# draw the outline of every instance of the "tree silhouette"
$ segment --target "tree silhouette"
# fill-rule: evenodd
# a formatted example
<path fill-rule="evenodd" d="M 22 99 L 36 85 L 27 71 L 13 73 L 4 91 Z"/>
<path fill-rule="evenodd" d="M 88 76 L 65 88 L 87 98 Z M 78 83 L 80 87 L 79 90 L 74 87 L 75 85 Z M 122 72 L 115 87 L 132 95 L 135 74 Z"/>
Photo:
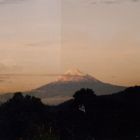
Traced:
<path fill-rule="evenodd" d="M 93 90 L 86 88 L 88 89 L 83 89 L 85 88 L 81 89 L 78 91 L 73 95 L 74 99 L 74 106 L 76 107 L 80 107 L 84 106 L 86 109 L 86 107 L 91 101 L 92 100 L 96 97 L 96 96 Z"/>

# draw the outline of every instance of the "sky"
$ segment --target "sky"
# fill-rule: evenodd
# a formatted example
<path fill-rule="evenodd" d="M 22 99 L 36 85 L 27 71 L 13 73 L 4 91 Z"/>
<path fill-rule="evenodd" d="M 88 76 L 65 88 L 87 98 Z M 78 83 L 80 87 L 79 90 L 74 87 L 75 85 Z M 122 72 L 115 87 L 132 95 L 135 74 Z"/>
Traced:
<path fill-rule="evenodd" d="M 77 68 L 86 73 L 88 73 L 105 82 L 113 83 L 114 84 L 127 86 L 140 85 L 140 27 L 140 0 L 0 0 L 0 93 L 5 92 L 21 90 L 29 90 L 48 83 L 56 79 L 57 76 L 70 69 Z"/>

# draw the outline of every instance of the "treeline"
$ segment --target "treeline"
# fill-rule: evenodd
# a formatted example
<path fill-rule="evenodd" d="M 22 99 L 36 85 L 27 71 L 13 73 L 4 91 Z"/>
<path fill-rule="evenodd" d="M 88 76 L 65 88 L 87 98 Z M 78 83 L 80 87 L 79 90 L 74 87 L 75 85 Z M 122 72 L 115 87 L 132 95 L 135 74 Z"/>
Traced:
<path fill-rule="evenodd" d="M 94 92 L 90 89 L 82 89 L 76 92 L 71 100 L 55 106 L 44 105 L 40 99 L 27 95 L 23 97 L 22 93 L 15 93 L 14 97 L 5 103 L 0 106 L 0 139 L 3 140 L 131 140 L 140 139 L 140 87 L 131 87 L 119 93 L 114 94 L 110 95 L 100 96 L 96 96 Z"/>

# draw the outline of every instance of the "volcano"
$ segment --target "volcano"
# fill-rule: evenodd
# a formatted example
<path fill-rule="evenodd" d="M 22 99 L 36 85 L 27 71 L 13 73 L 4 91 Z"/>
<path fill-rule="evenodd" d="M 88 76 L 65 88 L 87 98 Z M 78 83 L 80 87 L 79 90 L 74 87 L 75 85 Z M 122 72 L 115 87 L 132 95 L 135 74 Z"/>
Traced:
<path fill-rule="evenodd" d="M 101 81 L 88 74 L 84 74 L 84 73 L 77 69 L 76 70 L 74 69 L 75 70 L 70 70 L 65 73 L 57 78 L 56 81 L 50 83 L 42 86 L 29 92 L 31 96 L 32 95 L 41 98 L 41 100 L 45 103 L 51 103 L 49 104 L 57 103 L 55 104 L 63 102 L 71 98 L 76 91 L 82 88 L 88 88 L 92 89 L 95 93 L 97 95 L 105 95 L 115 93 L 123 90 L 127 87 L 125 87 L 114 85 L 107 83 Z"/>

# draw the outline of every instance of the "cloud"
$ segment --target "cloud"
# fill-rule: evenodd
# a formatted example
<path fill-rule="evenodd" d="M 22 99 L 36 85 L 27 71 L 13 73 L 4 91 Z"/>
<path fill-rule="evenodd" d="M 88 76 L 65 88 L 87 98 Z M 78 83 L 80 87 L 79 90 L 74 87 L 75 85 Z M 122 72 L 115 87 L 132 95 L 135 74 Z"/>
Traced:
<path fill-rule="evenodd" d="M 20 2 L 24 1 L 26 0 L 0 0 L 0 4 L 8 4 Z"/>
<path fill-rule="evenodd" d="M 25 44 L 25 46 L 32 47 L 45 47 L 51 44 L 52 43 L 50 43 L 46 41 L 39 41 L 41 42 L 37 42 L 29 43 Z"/>
<path fill-rule="evenodd" d="M 139 2 L 140 0 L 89 0 L 88 2 L 91 4 L 117 4 L 129 2 Z"/>
<path fill-rule="evenodd" d="M 1 83 L 6 81 L 4 79 L 0 79 L 0 83 Z"/>
<path fill-rule="evenodd" d="M 56 40 L 54 41 L 45 41 L 33 42 L 24 44 L 24 46 L 31 47 L 42 47 L 46 48 L 51 46 L 52 48 L 52 45 L 56 45 L 57 48 L 59 43 L 60 45 L 61 41 L 62 40 Z"/>
<path fill-rule="evenodd" d="M 1 60 L 0 65 L 0 73 L 4 73 L 15 72 L 15 71 L 23 69 L 22 68 L 22 67 L 18 65 L 13 61 L 15 60 L 6 59 L 5 60 Z"/>
<path fill-rule="evenodd" d="M 140 0 L 85 0 L 86 3 L 95 4 L 95 5 L 98 4 L 112 4 L 123 3 L 126 2 L 124 3 L 129 2 L 134 2 L 135 3 L 140 1 Z M 0 0 L 0 4 L 9 4 L 21 2 L 26 0 Z"/>
<path fill-rule="evenodd" d="M 10 77 L 7 75 L 0 74 L 0 83 L 2 83 L 8 80 Z"/>
<path fill-rule="evenodd" d="M 54 74 L 38 74 L 24 73 L 8 73 L 10 74 L 6 73 L 8 74 L 0 74 L 0 79 L 4 78 L 17 77 L 27 76 L 32 77 L 39 77 L 37 76 L 41 77 L 39 76 L 46 77 L 55 77 L 64 75 L 62 74 L 56 74 L 58 73 Z"/>

